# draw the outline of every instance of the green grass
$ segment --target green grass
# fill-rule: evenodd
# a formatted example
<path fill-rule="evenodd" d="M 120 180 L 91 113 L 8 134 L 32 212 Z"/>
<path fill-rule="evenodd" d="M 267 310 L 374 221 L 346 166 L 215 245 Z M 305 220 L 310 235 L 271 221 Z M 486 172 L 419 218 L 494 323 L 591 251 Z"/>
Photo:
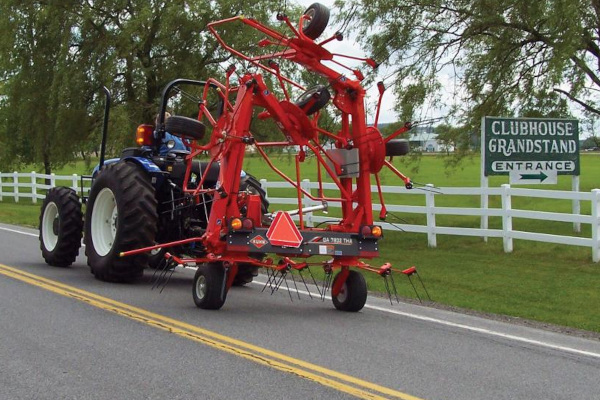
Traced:
<path fill-rule="evenodd" d="M 0 201 L 0 222 L 17 225 L 33 227 L 37 227 L 39 222 L 40 207 L 41 203 L 33 204 L 29 201 L 21 199 L 21 203 L 15 203 L 9 200 Z"/>
<path fill-rule="evenodd" d="M 508 315 L 600 332 L 600 293 L 598 289 L 600 282 L 600 265 L 591 262 L 589 249 L 535 242 L 516 241 L 514 253 L 509 254 L 503 253 L 501 239 L 490 239 L 487 244 L 478 238 L 448 236 L 438 237 L 438 248 L 428 249 L 424 235 L 396 233 L 387 233 L 382 246 L 381 257 L 373 262 L 376 266 L 390 260 L 397 269 L 416 265 L 434 301 L 441 303 L 485 312 Z M 406 278 L 400 276 L 396 281 L 403 296 L 414 297 L 413 290 Z M 369 279 L 370 288 L 383 291 L 383 283 L 373 279 Z"/>
<path fill-rule="evenodd" d="M 592 262 L 590 248 L 515 240 L 513 253 L 504 253 L 501 239 L 491 239 L 486 243 L 480 238 L 438 235 L 436 248 L 428 248 L 426 236 L 422 234 L 386 232 L 381 244 L 381 257 L 369 262 L 377 267 L 389 261 L 396 268 L 417 267 L 434 301 L 445 304 L 484 312 L 514 316 L 592 331 L 600 332 L 600 265 Z M 418 171 L 409 173 L 416 182 L 431 183 L 441 187 L 479 186 L 479 157 L 464 161 L 462 168 L 448 175 L 444 167 L 444 157 L 427 157 L 422 158 Z M 39 204 L 33 206 L 27 199 L 16 205 L 5 196 L 5 202 L 0 203 L 0 221 L 19 225 L 38 226 Z M 572 224 L 520 219 L 515 219 L 513 223 L 515 229 L 567 235 L 590 237 L 590 228 L 586 224 L 581 234 L 572 233 Z M 571 202 L 565 201 L 523 198 L 514 198 L 512 208 L 570 212 Z M 584 154 L 581 158 L 581 191 L 588 191 L 599 186 L 596 173 L 600 170 L 600 156 Z M 244 168 L 255 176 L 271 180 L 281 180 L 260 158 L 248 157 Z M 479 207 L 479 198 L 475 196 L 439 196 L 435 197 L 438 205 Z M 479 219 L 475 217 L 453 217 L 437 216 L 438 226 L 479 226 Z M 294 159 L 283 155 L 275 158 L 276 166 L 294 178 Z M 404 276 L 397 276 L 396 281 L 401 297 L 415 297 L 412 287 Z M 397 196 L 387 202 L 398 204 L 423 204 L 423 196 Z M 536 185 L 531 188 L 570 190 L 571 184 L 570 177 L 559 177 L 559 185 Z M 369 289 L 382 292 L 384 288 L 382 278 L 367 273 Z M 315 160 L 307 159 L 303 178 L 316 179 Z M 57 174 L 88 173 L 82 162 L 70 166 Z M 399 216 L 409 223 L 423 223 L 423 216 L 407 214 Z M 497 186 L 508 181 L 506 177 L 491 177 L 489 186 Z M 383 174 L 384 185 L 398 184 L 398 180 L 389 174 Z M 498 218 L 491 218 L 489 226 L 498 228 L 501 224 Z M 400 169 L 409 172 L 415 166 L 398 164 Z M 499 198 L 490 198 L 491 207 L 499 207 Z M 270 190 L 270 196 L 283 196 L 283 191 Z M 589 214 L 589 204 L 582 203 L 582 211 Z"/>

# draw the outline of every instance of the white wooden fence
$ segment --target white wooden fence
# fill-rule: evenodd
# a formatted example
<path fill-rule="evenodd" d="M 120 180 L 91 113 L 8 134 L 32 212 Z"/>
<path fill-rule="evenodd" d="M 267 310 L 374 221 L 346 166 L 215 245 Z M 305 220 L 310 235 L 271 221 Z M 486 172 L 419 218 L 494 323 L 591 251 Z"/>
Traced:
<path fill-rule="evenodd" d="M 402 223 L 380 223 L 385 229 L 427 234 L 429 247 L 437 247 L 437 235 L 451 235 L 472 236 L 486 238 L 502 238 L 505 252 L 512 252 L 514 239 L 528 240 L 586 247 L 591 248 L 593 262 L 600 262 L 600 189 L 595 189 L 590 192 L 579 192 L 514 188 L 507 185 L 492 188 L 470 187 L 450 187 L 434 188 L 430 185 L 426 190 L 408 190 L 403 187 L 393 186 L 383 186 L 383 192 L 387 194 L 398 194 L 414 196 L 424 196 L 424 206 L 386 204 L 387 210 L 392 213 L 425 214 L 427 224 L 421 225 Z M 79 192 L 80 177 L 76 175 L 64 176 L 14 172 L 12 173 L 0 173 L 0 202 L 6 197 L 18 202 L 22 198 L 28 198 L 34 203 L 45 197 L 46 190 L 55 186 L 68 186 Z M 514 209 L 512 205 L 512 198 L 521 197 L 569 200 L 573 202 L 590 202 L 591 215 Z M 513 218 L 518 218 L 572 223 L 576 231 L 581 224 L 589 224 L 591 228 L 591 237 L 585 237 L 521 231 L 513 229 Z M 461 207 L 450 207 L 436 206 L 436 197 L 441 195 L 446 196 L 500 196 L 501 204 L 499 208 Z M 501 228 L 462 227 L 440 226 L 435 217 L 439 215 L 462 216 L 474 216 L 480 218 L 501 217 Z M 268 194 L 270 189 L 288 189 L 292 186 L 287 182 L 272 182 L 262 179 L 261 184 L 265 188 L 273 210 L 277 209 L 277 204 L 293 208 L 297 207 L 296 191 L 289 191 L 289 197 L 276 197 Z M 305 214 L 305 221 L 308 226 L 321 222 L 337 219 L 327 216 Z M 319 183 L 304 180 L 301 184 L 304 189 L 315 194 Z M 318 203 L 304 195 L 303 202 L 304 207 L 317 205 Z M 322 187 L 326 190 L 338 190 L 333 183 L 324 183 Z M 338 202 L 331 202 L 327 205 L 331 208 L 342 208 Z M 379 211 L 382 207 L 375 203 L 373 211 Z M 372 186 L 371 190 L 376 194 L 377 186 Z M 45 180 L 50 180 L 50 185 L 46 185 Z"/>
<path fill-rule="evenodd" d="M 43 200 L 48 189 L 57 186 L 64 186 L 72 188 L 79 194 L 80 188 L 80 176 L 76 174 L 70 175 L 41 174 L 36 172 L 26 173 L 13 172 L 11 173 L 0 173 L 0 201 L 3 201 L 5 197 L 12 198 L 16 203 L 22 198 L 31 199 L 33 203 L 37 203 L 38 199 Z M 84 188 L 86 192 L 90 188 Z M 48 180 L 50 184 L 45 184 Z M 10 191 L 6 191 L 7 187 Z"/>
<path fill-rule="evenodd" d="M 472 236 L 486 238 L 491 237 L 502 238 L 505 252 L 513 252 L 513 239 L 518 239 L 587 247 L 592 249 L 593 262 L 600 262 L 600 189 L 595 189 L 590 192 L 579 192 L 514 188 L 506 184 L 499 187 L 492 188 L 470 187 L 434 187 L 427 184 L 424 190 L 414 189 L 410 190 L 397 186 L 383 186 L 382 191 L 386 194 L 399 194 L 415 196 L 425 196 L 424 206 L 386 204 L 387 211 L 393 213 L 425 214 L 426 218 L 426 225 L 417 225 L 402 223 L 381 223 L 384 229 L 427 234 L 429 247 L 437 247 L 437 235 L 449 235 Z M 516 197 L 528 197 L 549 199 L 570 200 L 574 202 L 587 201 L 591 202 L 591 215 L 512 209 L 512 199 Z M 513 229 L 512 218 L 518 218 L 573 223 L 574 230 L 578 232 L 580 224 L 591 224 L 591 238 L 583 237 L 520 231 Z M 462 207 L 448 207 L 436 206 L 436 196 L 500 196 L 502 206 L 498 208 Z M 439 226 L 435 217 L 439 215 L 464 216 L 480 217 L 482 222 L 487 217 L 500 217 L 502 222 L 500 229 L 473 227 L 457 227 Z M 267 195 L 271 205 L 297 205 L 297 197 L 275 197 Z M 262 178 L 261 183 L 268 193 L 269 189 L 278 189 L 292 187 L 288 182 L 268 182 Z M 318 216 L 307 214 L 305 218 L 307 225 L 337 219 L 327 216 Z M 313 196 L 319 188 L 318 183 L 305 180 L 300 185 L 307 191 L 312 191 Z M 304 195 L 302 206 L 306 207 L 320 204 Z M 322 188 L 336 190 L 337 186 L 331 183 L 324 183 Z M 328 208 L 341 208 L 341 203 L 331 202 Z M 380 204 L 373 204 L 374 211 L 382 210 Z M 377 187 L 371 186 L 372 193 L 376 193 Z M 296 195 L 295 190 L 291 196 Z"/>

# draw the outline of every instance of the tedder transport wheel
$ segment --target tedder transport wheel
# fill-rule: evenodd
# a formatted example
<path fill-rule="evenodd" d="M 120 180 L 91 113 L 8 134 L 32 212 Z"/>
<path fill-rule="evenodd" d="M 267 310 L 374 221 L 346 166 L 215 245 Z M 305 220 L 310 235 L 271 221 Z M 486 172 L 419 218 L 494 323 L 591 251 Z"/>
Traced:
<path fill-rule="evenodd" d="M 332 297 L 333 303 L 336 309 L 343 311 L 356 312 L 362 309 L 366 303 L 367 295 L 367 288 L 365 280 L 362 274 L 350 269 L 349 274 L 338 295 Z M 335 277 L 332 285 L 335 286 L 336 282 L 340 276 L 340 272 Z"/>
<path fill-rule="evenodd" d="M 303 110 L 304 110 L 307 115 L 311 115 L 315 113 L 321 109 L 327 104 L 331 97 L 331 95 L 326 87 L 322 85 L 318 85 L 312 87 L 307 90 L 296 100 L 295 104 Z M 314 103 L 307 109 L 305 109 L 309 102 L 314 99 Z"/>
<path fill-rule="evenodd" d="M 408 154 L 410 151 L 410 146 L 408 140 L 402 139 L 392 139 L 386 143 L 386 156 L 402 156 Z"/>
<path fill-rule="evenodd" d="M 324 31 L 328 24 L 330 13 L 329 9 L 325 6 L 319 3 L 314 3 L 305 10 L 304 15 L 309 16 L 310 20 L 304 25 L 302 29 L 302 33 L 313 40 L 318 38 Z"/>
<path fill-rule="evenodd" d="M 200 265 L 195 275 L 192 289 L 193 299 L 198 308 L 216 310 L 222 307 L 226 299 L 227 294 L 226 279 L 226 271 L 220 263 L 206 263 Z"/>
<path fill-rule="evenodd" d="M 75 260 L 78 254 L 81 243 L 83 228 L 82 208 L 79 198 L 73 189 L 62 187 L 57 187 L 49 190 L 43 203 L 41 209 L 39 228 L 39 238 L 42 255 L 47 264 L 55 266 L 64 267 L 70 266 Z"/>
<path fill-rule="evenodd" d="M 153 245 L 157 227 L 157 203 L 149 177 L 140 167 L 130 162 L 123 161 L 107 165 L 99 174 L 91 189 L 87 207 L 85 222 L 85 235 L 86 253 L 91 271 L 97 279 L 116 282 L 130 282 L 141 276 L 148 259 L 148 254 L 144 253 L 127 257 L 119 257 L 120 252 Z"/>
<path fill-rule="evenodd" d="M 260 182 L 253 176 L 248 174 L 242 178 L 240 182 L 240 192 L 246 191 L 251 194 L 258 194 L 261 198 L 261 206 L 263 215 L 268 213 L 269 202 L 266 198 L 266 192 L 261 186 Z M 251 264 L 246 264 L 240 263 L 238 266 L 238 270 L 232 284 L 234 286 L 243 286 L 252 282 L 254 277 L 258 275 L 258 267 Z M 242 210 L 242 214 L 244 214 L 244 210 Z"/>

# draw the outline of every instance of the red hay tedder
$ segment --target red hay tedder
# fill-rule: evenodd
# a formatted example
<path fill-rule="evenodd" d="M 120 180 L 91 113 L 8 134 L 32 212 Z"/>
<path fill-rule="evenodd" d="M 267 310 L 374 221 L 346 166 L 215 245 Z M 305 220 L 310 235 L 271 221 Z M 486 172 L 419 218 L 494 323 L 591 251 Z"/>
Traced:
<path fill-rule="evenodd" d="M 151 132 L 154 146 L 167 132 L 182 138 L 189 150 L 181 156 L 185 170 L 179 195 L 192 210 L 204 208 L 206 221 L 176 240 L 159 240 L 159 235 L 145 246 L 119 248 L 114 264 L 158 250 L 168 265 L 198 265 L 192 290 L 196 306 L 205 309 L 219 309 L 224 304 L 228 291 L 243 269 L 262 267 L 267 271 L 270 290 L 275 292 L 289 274 L 298 273 L 307 288 L 302 273 L 314 265 L 325 270 L 325 282 L 316 286 L 322 298 L 330 288 L 334 305 L 339 310 L 356 312 L 363 308 L 367 297 L 367 286 L 360 270 L 374 272 L 387 279 L 395 270 L 387 263 L 380 267 L 372 266 L 361 260 L 376 258 L 379 253 L 379 241 L 383 236 L 382 228 L 374 223 L 371 184 L 376 184 L 381 205 L 380 220 L 386 217 L 379 174 L 385 166 L 398 176 L 407 188 L 412 188 L 412 181 L 395 168 L 387 157 L 405 155 L 409 150 L 408 141 L 396 137 L 412 128 L 410 123 L 385 139 L 377 128 L 384 83 L 377 84 L 380 95 L 373 126 L 367 126 L 362 73 L 343 64 L 339 59 L 361 62 L 374 69 L 378 66 L 373 60 L 332 53 L 324 46 L 343 37 L 339 32 L 321 42 L 316 41 L 326 28 L 329 18 L 329 9 L 315 2 L 301 15 L 297 28 L 285 14 L 276 16 L 288 33 L 281 33 L 253 19 L 239 16 L 211 23 L 207 27 L 221 46 L 248 65 L 247 72 L 238 74 L 233 67 L 228 68 L 224 83 L 212 78 L 205 81 L 180 80 L 173 82 L 165 89 L 156 128 Z M 247 146 L 254 146 L 270 168 L 297 190 L 298 210 L 269 214 L 265 206 L 264 194 L 256 190 L 241 190 L 244 173 L 242 169 Z M 204 87 L 197 120 L 175 116 L 165 119 L 166 104 L 169 88 L 180 82 L 200 84 Z M 233 24 L 242 24 L 264 35 L 257 45 L 268 53 L 253 57 L 242 53 L 225 42 L 221 33 Z M 299 148 L 295 158 L 295 176 L 289 178 L 277 168 L 264 149 L 275 146 Z M 293 63 L 321 77 L 326 84 L 306 88 L 283 74 L 278 64 L 286 62 Z M 284 140 L 276 142 L 257 141 L 251 130 L 253 115 L 263 120 L 271 119 L 282 132 Z M 305 213 L 326 209 L 329 202 L 340 202 L 342 219 L 315 227 L 305 226 Z M 316 160 L 319 188 L 316 195 L 301 188 L 302 166 L 308 153 Z M 339 111 L 342 129 L 331 133 L 319 125 L 320 112 L 330 102 Z M 221 106 L 217 116 L 207 107 L 209 94 L 218 96 Z M 325 196 L 324 179 L 335 184 L 339 190 L 339 197 Z M 209 154 L 209 159 L 199 170 L 193 160 L 202 154 Z M 303 208 L 302 200 L 305 196 L 322 205 Z M 200 145 L 206 129 L 203 121 L 212 128 L 209 140 Z M 92 262 L 91 267 L 97 277 L 114 279 L 118 274 L 99 275 Z M 214 185 L 206 185 L 217 167 L 219 172 Z M 272 89 L 264 82 L 267 76 L 279 85 Z M 90 235 L 103 231 L 91 221 Z M 294 101 L 290 95 L 291 91 L 302 92 Z M 311 256 L 321 256 L 319 262 L 308 262 Z M 114 221 L 113 244 L 118 224 Z M 298 225 L 291 219 L 297 215 Z M 53 233 L 49 224 L 46 231 Z"/>

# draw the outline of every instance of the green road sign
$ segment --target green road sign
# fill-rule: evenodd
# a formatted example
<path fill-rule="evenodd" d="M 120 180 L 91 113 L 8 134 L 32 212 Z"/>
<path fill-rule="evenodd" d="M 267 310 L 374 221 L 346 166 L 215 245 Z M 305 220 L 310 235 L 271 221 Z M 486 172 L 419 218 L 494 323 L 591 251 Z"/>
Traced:
<path fill-rule="evenodd" d="M 486 147 L 482 150 L 485 176 L 492 175 L 507 175 L 516 172 L 537 177 L 527 179 L 538 179 L 543 180 L 540 174 L 579 175 L 580 170 L 579 153 L 579 127 L 578 120 L 570 119 L 544 119 L 522 118 L 484 117 L 482 123 L 482 144 Z"/>

